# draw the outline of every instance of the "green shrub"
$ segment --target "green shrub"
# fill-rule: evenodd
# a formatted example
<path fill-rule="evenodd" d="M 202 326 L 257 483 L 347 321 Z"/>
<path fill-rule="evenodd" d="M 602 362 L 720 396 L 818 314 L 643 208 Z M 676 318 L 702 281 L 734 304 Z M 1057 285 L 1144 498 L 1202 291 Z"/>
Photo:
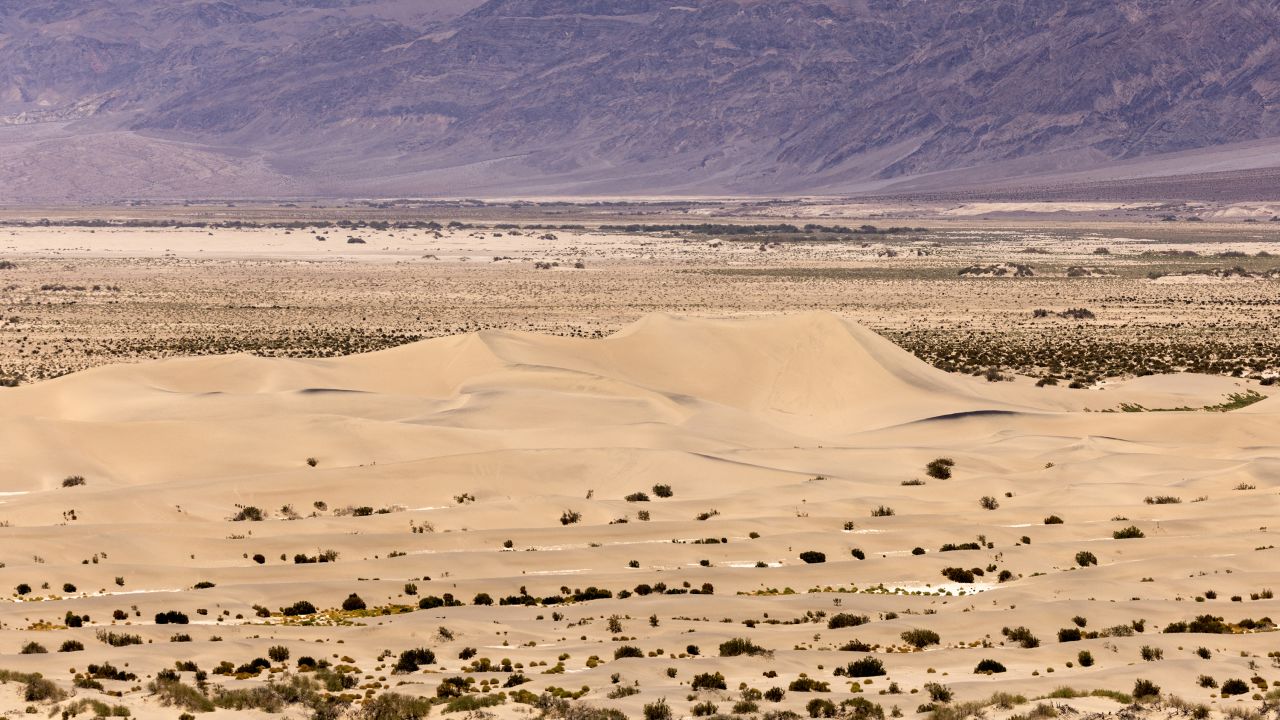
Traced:
<path fill-rule="evenodd" d="M 794 692 L 830 692 L 830 688 L 828 682 L 820 681 L 807 677 L 800 677 L 790 683 L 787 690 Z"/>
<path fill-rule="evenodd" d="M 1113 539 L 1128 539 L 1145 538 L 1145 533 L 1135 526 L 1130 526 L 1113 532 Z"/>
<path fill-rule="evenodd" d="M 887 673 L 881 660 L 874 657 L 864 657 L 850 663 L 844 668 L 837 668 L 836 674 L 854 678 L 883 676 Z"/>
<path fill-rule="evenodd" d="M 1075 554 L 1075 560 L 1078 566 L 1085 567 L 1098 564 L 1097 557 L 1092 552 L 1086 551 L 1081 551 Z"/>
<path fill-rule="evenodd" d="M 918 628 L 905 631 L 901 634 L 901 639 L 908 644 L 917 649 L 922 649 L 928 646 L 935 645 L 940 643 L 940 637 L 938 633 L 929 629 Z"/>
<path fill-rule="evenodd" d="M 952 470 L 956 463 L 950 458 L 938 458 L 929 462 L 925 467 L 925 473 L 929 476 L 936 479 L 945 480 L 952 477 Z"/>
<path fill-rule="evenodd" d="M 751 656 L 766 655 L 770 654 L 770 651 L 753 643 L 749 640 L 745 638 L 733 638 L 720 644 L 719 649 L 719 655 L 722 657 L 733 657 L 745 655 Z"/>
<path fill-rule="evenodd" d="M 263 521 L 265 518 L 265 514 L 260 508 L 253 506 L 237 506 L 238 510 L 230 519 L 235 522 L 248 521 Z"/>
<path fill-rule="evenodd" d="M 994 674 L 1006 672 L 1006 667 L 1001 663 L 995 660 L 989 659 L 983 659 L 977 665 L 974 670 L 974 674 Z"/>
<path fill-rule="evenodd" d="M 341 607 L 345 611 L 354 611 L 365 610 L 367 606 L 364 600 L 356 593 L 351 593 L 342 603 Z"/>
<path fill-rule="evenodd" d="M 723 690 L 727 688 L 726 682 L 723 674 L 719 672 L 713 673 L 704 673 L 694 676 L 691 682 L 691 688 L 696 691 L 701 690 Z"/>
<path fill-rule="evenodd" d="M 1161 688 L 1150 681 L 1145 679 L 1136 679 L 1133 690 L 1131 694 L 1134 699 L 1146 698 L 1159 696 Z"/>
<path fill-rule="evenodd" d="M 281 609 L 282 614 L 289 617 L 314 614 L 318 612 L 317 608 L 307 600 L 303 600 Z"/>
<path fill-rule="evenodd" d="M 670 708 L 667 704 L 664 697 L 652 703 L 644 704 L 642 711 L 645 720 L 671 720 L 672 716 L 672 712 Z"/>
<path fill-rule="evenodd" d="M 41 644 L 31 640 L 23 645 L 20 650 L 20 654 L 26 655 L 37 654 L 45 654 L 49 651 Z"/>
<path fill-rule="evenodd" d="M 870 618 L 866 615 L 861 615 L 841 612 L 843 613 L 837 613 L 829 617 L 828 622 L 828 629 L 839 629 L 849 627 L 856 627 L 870 622 Z"/>
<path fill-rule="evenodd" d="M 1011 641 L 1019 643 L 1022 648 L 1029 649 L 1038 647 L 1040 643 L 1028 628 L 1022 626 L 1015 628 L 1010 628 L 1006 627 L 1002 629 L 1002 634 Z"/>
<path fill-rule="evenodd" d="M 664 484 L 655 484 L 652 488 L 654 495 L 660 498 L 671 498 L 674 494 L 670 485 Z"/>
<path fill-rule="evenodd" d="M 835 704 L 828 700 L 816 698 L 806 704 L 806 710 L 811 718 L 834 718 L 837 712 L 837 708 Z"/>
<path fill-rule="evenodd" d="M 808 564 L 817 564 L 824 563 L 826 559 L 825 553 L 810 550 L 800 553 L 799 558 L 804 562 Z"/>
<path fill-rule="evenodd" d="M 423 665 L 430 665 L 435 663 L 436 657 L 433 651 L 425 648 L 417 648 L 402 651 L 393 670 L 393 674 L 402 674 L 415 672 Z"/>

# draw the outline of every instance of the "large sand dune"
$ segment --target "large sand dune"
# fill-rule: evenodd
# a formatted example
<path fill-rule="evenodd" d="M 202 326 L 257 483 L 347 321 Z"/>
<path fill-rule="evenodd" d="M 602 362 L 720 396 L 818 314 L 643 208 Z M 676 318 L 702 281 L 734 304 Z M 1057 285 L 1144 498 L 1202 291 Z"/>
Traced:
<path fill-rule="evenodd" d="M 925 683 L 944 683 L 963 701 L 1007 691 L 1034 697 L 1061 687 L 1130 691 L 1139 676 L 1221 710 L 1238 703 L 1197 684 L 1198 675 L 1278 681 L 1271 622 L 1246 623 L 1278 612 L 1267 589 L 1280 583 L 1270 533 L 1280 481 L 1280 409 L 1272 398 L 1239 411 L 1102 412 L 1118 409 L 1212 407 L 1249 388 L 1242 380 L 1189 375 L 1141 378 L 1090 391 L 981 380 L 938 371 L 869 331 L 828 314 L 731 320 L 653 315 L 606 339 L 586 340 L 493 331 L 436 339 L 371 354 L 324 360 L 267 359 L 236 355 L 109 366 L 0 392 L 0 584 L 10 596 L 0 606 L 2 669 L 42 672 L 66 691 L 90 662 L 126 665 L 138 681 L 100 680 L 117 698 L 79 687 L 76 695 L 122 704 L 140 717 L 173 717 L 146 683 L 177 660 L 244 665 L 276 644 L 300 655 L 358 668 L 353 697 L 387 692 L 434 697 L 442 679 L 463 674 L 462 650 L 524 666 L 470 673 L 500 684 L 523 673 L 526 691 L 591 688 L 581 700 L 639 715 L 642 706 L 664 696 L 679 715 L 710 699 L 726 714 L 740 698 L 735 688 L 786 688 L 803 673 L 830 684 L 830 693 L 787 692 L 776 708 L 803 711 L 811 699 L 863 697 L 911 715 L 930 698 Z M 558 597 L 590 586 L 614 595 L 556 606 L 472 606 L 474 595 Z M 1164 634 L 1161 629 L 1206 614 L 1224 617 L 1232 634 Z M 852 681 L 832 671 L 865 656 L 880 658 L 889 676 Z M 437 658 L 415 673 L 391 674 L 396 654 L 414 647 L 432 647 Z M 718 645 L 743 636 L 772 651 L 770 656 L 718 658 Z M 911 653 L 900 635 L 916 627 L 937 631 L 941 642 Z M 100 642 L 94 632 L 112 625 L 145 641 L 119 649 Z M 691 693 L 692 678 L 723 672 L 728 690 Z M 449 593 L 464 601 L 461 607 L 416 609 L 420 598 Z M 278 610 L 302 599 L 328 613 L 285 619 Z M 254 687 L 267 677 L 214 675 L 213 686 Z M 929 477 L 925 464 L 943 456 L 955 461 L 950 479 Z M 336 611 L 352 592 L 381 613 Z M 1081 641 L 1057 642 L 1075 616 L 1087 621 Z M 1027 649 L 1001 632 L 1028 627 L 1040 646 Z M 837 612 L 867 615 L 865 625 L 828 628 Z M 23 709 L 19 682 L 0 694 L 0 707 Z M 185 628 L 155 624 L 156 612 L 185 612 Z M 1096 697 L 1070 701 L 1085 709 L 1118 710 L 1114 701 Z M 534 712 L 507 691 L 499 715 Z M 999 675 L 973 674 L 978 661 L 990 658 L 1008 667 Z M 943 576 L 948 567 L 982 571 L 970 583 Z M 659 582 L 683 594 L 626 594 Z M 636 646 L 652 657 L 613 659 L 623 645 Z M 230 520 L 245 507 L 261 509 L 264 520 Z M 69 656 L 52 652 L 73 638 L 86 648 Z M 1146 537 L 1116 540 L 1112 534 L 1130 525 Z M 89 616 L 83 627 L 65 628 L 67 612 Z M 330 549 L 334 562 L 294 563 Z M 640 692 L 609 699 L 616 682 Z M 808 564 L 800 553 L 825 552 L 825 563 Z M 17 654 L 30 641 L 51 653 Z M 838 649 L 856 639 L 872 652 Z M 947 542 L 977 548 L 941 552 Z"/>

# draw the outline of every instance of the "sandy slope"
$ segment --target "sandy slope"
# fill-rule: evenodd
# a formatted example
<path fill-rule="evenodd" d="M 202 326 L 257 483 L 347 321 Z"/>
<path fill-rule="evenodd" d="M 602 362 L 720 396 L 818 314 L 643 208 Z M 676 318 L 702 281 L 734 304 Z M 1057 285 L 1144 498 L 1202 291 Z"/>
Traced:
<path fill-rule="evenodd" d="M 1214 635 L 1161 634 L 1164 625 L 1210 612 L 1231 622 L 1277 615 L 1276 603 L 1261 592 L 1278 583 L 1270 534 L 1280 476 L 1280 416 L 1274 398 L 1237 412 L 1096 412 L 1130 402 L 1153 408 L 1214 406 L 1245 387 L 1239 380 L 1193 376 L 1143 378 L 1092 392 L 984 381 L 937 371 L 873 333 L 828 314 L 711 321 L 658 314 L 602 341 L 489 331 L 329 361 L 224 356 L 111 366 L 0 392 L 0 585 L 9 595 L 0 605 L 0 668 L 43 672 L 64 687 L 89 663 L 128 664 L 138 682 L 102 681 L 140 717 L 173 717 L 145 688 L 148 677 L 184 658 L 210 671 L 223 659 L 241 666 L 278 644 L 307 655 L 357 667 L 362 688 L 433 696 L 442 678 L 459 674 L 461 649 L 523 665 L 527 690 L 591 688 L 582 700 L 634 713 L 661 696 L 686 715 L 693 675 L 722 671 L 729 691 L 697 693 L 728 713 L 739 685 L 785 688 L 802 673 L 830 683 L 831 693 L 788 692 L 779 707 L 801 711 L 813 697 L 849 698 L 850 682 L 831 671 L 866 654 L 836 649 L 855 638 L 872 646 L 890 675 L 861 681 L 861 696 L 911 714 L 927 699 L 926 682 L 946 683 L 965 701 L 1003 690 L 1035 697 L 1063 685 L 1129 691 L 1140 676 L 1191 699 L 1210 700 L 1196 676 L 1280 679 L 1269 658 L 1276 637 L 1265 633 Z M 255 615 L 255 604 L 277 610 L 301 599 L 332 610 L 354 591 L 373 609 L 451 592 L 467 605 L 367 617 L 331 613 L 322 629 Z M 469 605 L 476 593 L 547 597 L 592 586 L 616 596 L 553 608 Z M 1145 620 L 1142 633 L 1058 643 L 1074 615 L 1087 619 L 1086 633 Z M 418 645 L 435 649 L 437 662 L 418 673 L 391 675 L 397 653 Z M 716 647 L 731 637 L 750 637 L 773 656 L 717 659 Z M 114 624 L 143 637 L 145 644 L 113 649 L 94 638 L 95 630 Z M 899 634 L 916 626 L 938 631 L 942 645 L 907 653 Z M 659 581 L 673 588 L 714 585 L 714 594 L 617 595 Z M 1041 646 L 1027 650 L 1001 636 L 1002 626 L 1030 627 Z M 928 478 L 924 465 L 938 456 L 955 459 L 954 478 Z M 831 630 L 821 614 L 867 614 L 866 625 Z M 154 625 L 155 613 L 182 610 L 194 622 L 183 628 Z M 949 582 L 942 569 L 983 568 L 973 584 Z M 992 677 L 972 673 L 981 658 L 999 659 L 1009 672 Z M 335 563 L 295 564 L 290 557 L 336 550 Z M 238 505 L 262 508 L 266 521 L 232 522 Z M 608 700 L 613 674 L 640 693 Z M 0 707 L 25 708 L 12 684 L 0 690 Z M 263 679 L 212 675 L 213 685 L 251 686 Z M 613 660 L 623 644 L 661 657 Z M 979 540 L 985 548 L 939 553 L 941 545 Z M 91 618 L 82 628 L 61 628 L 68 610 Z M 86 650 L 66 657 L 52 651 L 74 637 Z M 516 716 L 529 709 L 509 699 L 492 712 Z M 1145 538 L 1114 540 L 1111 533 L 1132 524 Z M 1143 662 L 1143 645 L 1163 649 L 1164 660 Z M 1094 552 L 1098 565 L 1076 568 L 1079 551 Z M 805 550 L 824 551 L 826 563 L 801 562 Z M 50 654 L 16 654 L 30 640 Z M 674 498 L 655 497 L 654 484 L 670 484 Z M 342 511 L 361 505 L 380 511 L 364 517 Z M 1081 649 L 1096 658 L 1090 669 L 1077 664 Z M 1176 496 L 1178 504 L 1146 504 L 1154 496 Z M 506 682 L 512 671 L 473 674 Z M 71 474 L 85 477 L 84 486 L 62 487 Z M 1212 649 L 1210 661 L 1191 654 L 1198 645 Z M 192 643 L 167 643 L 180 630 Z"/>

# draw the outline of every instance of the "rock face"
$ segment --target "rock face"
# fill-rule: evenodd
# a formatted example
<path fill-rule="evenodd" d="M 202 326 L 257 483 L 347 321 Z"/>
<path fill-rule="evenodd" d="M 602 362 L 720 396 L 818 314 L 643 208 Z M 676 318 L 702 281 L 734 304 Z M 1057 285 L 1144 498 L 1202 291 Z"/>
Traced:
<path fill-rule="evenodd" d="M 782 192 L 881 186 L 935 172 L 992 166 L 992 176 L 1048 169 L 1078 171 L 1118 161 L 1280 136 L 1280 6 L 1264 0 L 684 0 L 451 0 L 427 4 L 396 0 L 247 0 L 240 2 L 0 0 L 0 143 L 0 171 L 46 156 L 67 161 L 55 146 L 69 139 L 127 133 L 148 139 L 154 178 L 164 173 L 166 153 L 175 146 L 255 163 L 254 176 L 297 192 L 432 192 L 524 188 L 555 192 L 699 191 Z M 37 134 L 24 125 L 63 123 Z"/>

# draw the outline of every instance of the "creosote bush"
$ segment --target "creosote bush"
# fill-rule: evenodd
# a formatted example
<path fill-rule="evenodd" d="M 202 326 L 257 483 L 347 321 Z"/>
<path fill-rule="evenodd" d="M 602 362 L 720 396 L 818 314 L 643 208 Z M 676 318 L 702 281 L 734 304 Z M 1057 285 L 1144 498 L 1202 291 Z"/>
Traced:
<path fill-rule="evenodd" d="M 945 480 L 952 477 L 952 470 L 956 463 L 950 458 L 938 458 L 926 464 L 925 471 L 928 476 L 936 479 Z"/>
<path fill-rule="evenodd" d="M 989 659 L 983 659 L 977 665 L 974 670 L 974 674 L 994 674 L 1006 672 L 1006 667 L 1001 663 L 995 660 Z"/>
<path fill-rule="evenodd" d="M 767 655 L 771 652 L 762 647 L 755 644 L 748 639 L 744 638 L 733 638 L 722 643 L 719 647 L 719 654 L 721 657 L 752 656 Z"/>

